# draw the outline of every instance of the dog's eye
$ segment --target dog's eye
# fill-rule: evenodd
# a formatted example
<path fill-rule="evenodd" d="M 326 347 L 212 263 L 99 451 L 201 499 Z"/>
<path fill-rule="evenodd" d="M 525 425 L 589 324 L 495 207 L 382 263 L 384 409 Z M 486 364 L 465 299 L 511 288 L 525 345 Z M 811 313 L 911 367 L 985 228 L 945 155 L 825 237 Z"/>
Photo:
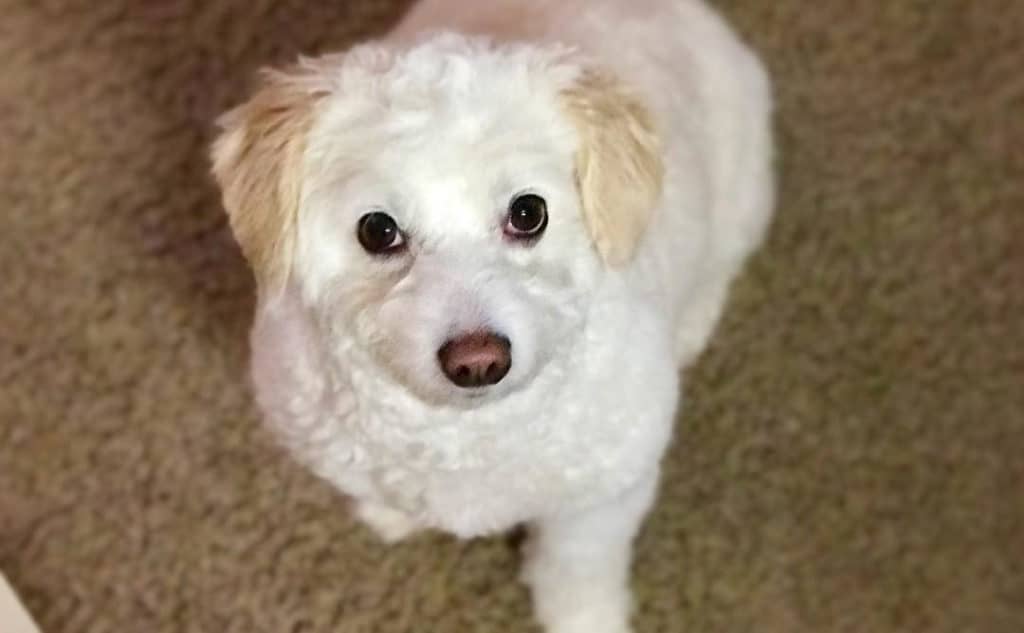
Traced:
<path fill-rule="evenodd" d="M 512 238 L 520 240 L 532 240 L 538 238 L 546 229 L 548 218 L 546 203 L 542 197 L 534 194 L 523 194 L 513 199 L 510 204 L 504 229 L 505 234 Z"/>
<path fill-rule="evenodd" d="M 381 212 L 371 212 L 364 215 L 359 219 L 357 227 L 357 237 L 360 243 L 366 251 L 372 254 L 390 254 L 400 250 L 405 246 L 405 241 L 401 231 L 394 219 L 388 214 Z"/>

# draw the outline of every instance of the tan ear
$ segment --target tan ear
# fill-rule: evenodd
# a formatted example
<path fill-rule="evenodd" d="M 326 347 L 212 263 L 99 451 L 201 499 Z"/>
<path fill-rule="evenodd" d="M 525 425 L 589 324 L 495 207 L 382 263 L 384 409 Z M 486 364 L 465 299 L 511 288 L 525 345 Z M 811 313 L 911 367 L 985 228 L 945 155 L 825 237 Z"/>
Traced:
<path fill-rule="evenodd" d="M 326 92 L 318 88 L 308 66 L 297 66 L 290 71 L 265 71 L 261 87 L 249 101 L 224 115 L 219 121 L 223 131 L 212 147 L 213 173 L 221 188 L 223 200 L 234 234 L 262 287 L 282 285 L 287 278 L 302 188 L 302 160 L 316 105 Z"/>
<path fill-rule="evenodd" d="M 576 176 L 586 225 L 599 252 L 608 265 L 617 266 L 629 261 L 647 227 L 661 193 L 664 169 L 661 156 L 661 146 L 650 114 L 641 102 L 611 76 L 595 71 L 585 71 L 563 95 L 568 112 L 582 140 L 576 159 Z"/>

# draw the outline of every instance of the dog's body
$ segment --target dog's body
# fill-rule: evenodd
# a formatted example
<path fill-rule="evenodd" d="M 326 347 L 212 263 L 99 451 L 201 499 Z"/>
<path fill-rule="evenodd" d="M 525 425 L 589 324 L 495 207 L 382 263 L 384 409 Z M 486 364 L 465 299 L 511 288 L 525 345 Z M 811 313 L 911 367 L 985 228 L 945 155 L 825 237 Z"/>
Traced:
<path fill-rule="evenodd" d="M 696 0 L 494 0 L 486 3 L 422 0 L 386 39 L 271 76 L 261 93 L 227 119 L 213 158 L 235 232 L 261 283 L 252 344 L 256 394 L 270 424 L 307 464 L 356 500 L 358 515 L 389 540 L 422 528 L 438 528 L 466 537 L 499 531 L 525 521 L 534 528 L 525 576 L 534 591 L 538 616 L 552 633 L 628 631 L 628 572 L 631 542 L 654 497 L 660 459 L 670 436 L 678 398 L 677 370 L 695 360 L 713 330 L 732 279 L 763 236 L 772 208 L 770 95 L 760 64 L 703 3 Z M 469 386 L 448 369 L 445 350 L 453 340 L 469 350 L 454 367 L 464 371 L 480 358 L 503 370 Z M 526 239 L 508 220 L 532 193 L 544 203 L 544 225 Z M 379 252 L 363 221 L 372 213 L 384 214 L 394 241 Z"/>

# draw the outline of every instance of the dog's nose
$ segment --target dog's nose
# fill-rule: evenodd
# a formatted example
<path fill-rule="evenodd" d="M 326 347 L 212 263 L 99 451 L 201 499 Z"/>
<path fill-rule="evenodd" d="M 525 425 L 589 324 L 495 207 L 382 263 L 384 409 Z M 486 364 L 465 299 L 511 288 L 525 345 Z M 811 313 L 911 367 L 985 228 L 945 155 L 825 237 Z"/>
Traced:
<path fill-rule="evenodd" d="M 496 384 L 504 378 L 511 366 L 510 342 L 507 338 L 492 332 L 481 331 L 462 335 L 446 342 L 438 351 L 438 359 L 442 370 L 451 382 L 462 388 L 482 387 Z"/>

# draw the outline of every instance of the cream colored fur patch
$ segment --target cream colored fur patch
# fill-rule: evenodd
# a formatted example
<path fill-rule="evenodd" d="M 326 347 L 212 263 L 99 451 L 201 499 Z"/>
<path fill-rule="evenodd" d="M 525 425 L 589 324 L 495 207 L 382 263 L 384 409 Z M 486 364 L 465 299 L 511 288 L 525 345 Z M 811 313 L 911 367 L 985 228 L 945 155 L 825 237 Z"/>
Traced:
<path fill-rule="evenodd" d="M 564 95 L 567 111 L 579 130 L 582 145 L 577 158 L 576 170 L 584 217 L 597 249 L 609 265 L 622 265 L 631 259 L 637 244 L 647 227 L 661 193 L 664 168 L 661 157 L 660 143 L 649 113 L 642 103 L 628 93 L 618 81 L 604 73 L 587 72 Z"/>

